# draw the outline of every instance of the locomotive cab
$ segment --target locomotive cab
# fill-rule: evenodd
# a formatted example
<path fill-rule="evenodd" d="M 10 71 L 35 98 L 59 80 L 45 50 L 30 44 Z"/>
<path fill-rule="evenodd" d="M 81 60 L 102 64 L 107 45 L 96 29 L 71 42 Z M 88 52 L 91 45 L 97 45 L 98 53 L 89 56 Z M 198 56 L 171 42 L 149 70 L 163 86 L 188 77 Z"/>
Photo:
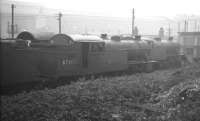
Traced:
<path fill-rule="evenodd" d="M 41 48 L 42 52 L 41 60 L 44 62 L 41 64 L 39 64 L 43 67 L 40 69 L 41 76 L 42 75 L 46 77 L 54 76 L 56 78 L 66 76 L 71 76 L 82 75 L 100 73 L 114 71 L 123 70 L 127 68 L 127 63 L 126 58 L 127 54 L 123 52 L 119 52 L 107 51 L 105 49 L 105 42 L 99 37 L 91 35 L 63 35 L 60 34 L 56 35 L 50 39 L 51 45 L 54 48 L 50 47 L 46 48 Z"/>
<path fill-rule="evenodd" d="M 105 46 L 104 42 L 93 42 L 95 41 L 90 42 L 86 41 L 82 41 L 81 43 L 80 41 L 81 47 L 82 62 L 82 67 L 85 68 L 89 67 L 88 66 L 89 61 L 88 63 L 88 57 L 90 53 L 96 53 L 94 52 L 98 53 L 103 52 L 105 47 Z"/>

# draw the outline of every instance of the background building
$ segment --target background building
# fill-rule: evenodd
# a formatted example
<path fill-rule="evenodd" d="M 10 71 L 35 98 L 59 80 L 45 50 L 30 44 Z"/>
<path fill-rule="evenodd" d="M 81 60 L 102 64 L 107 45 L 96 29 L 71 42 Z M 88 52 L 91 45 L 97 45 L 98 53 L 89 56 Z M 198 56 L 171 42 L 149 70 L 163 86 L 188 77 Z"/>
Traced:
<path fill-rule="evenodd" d="M 182 46 L 182 47 L 181 51 L 185 54 L 191 56 L 193 58 L 200 58 L 200 32 L 179 32 L 179 41 Z"/>

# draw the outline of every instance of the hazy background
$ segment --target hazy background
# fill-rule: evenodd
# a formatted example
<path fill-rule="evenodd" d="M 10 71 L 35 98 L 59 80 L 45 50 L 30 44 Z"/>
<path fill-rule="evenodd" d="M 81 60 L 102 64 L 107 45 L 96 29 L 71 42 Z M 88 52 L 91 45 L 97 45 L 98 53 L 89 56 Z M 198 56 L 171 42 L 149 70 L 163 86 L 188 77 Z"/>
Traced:
<path fill-rule="evenodd" d="M 135 8 L 135 24 L 138 28 L 140 34 L 145 35 L 157 35 L 160 27 L 163 27 L 165 31 L 165 35 L 168 35 L 170 30 L 171 35 L 176 36 L 177 32 L 184 30 L 185 21 L 189 22 L 188 23 L 188 31 L 200 31 L 200 9 L 199 5 L 200 3 L 196 0 L 180 1 L 182 0 L 1 0 L 0 12 L 1 16 L 1 37 L 5 38 L 10 36 L 11 12 L 11 4 L 15 4 L 15 37 L 20 31 L 27 30 L 33 32 L 44 31 L 58 33 L 58 13 L 60 12 L 63 14 L 62 19 L 62 32 L 67 34 L 78 33 L 82 34 L 83 33 L 98 34 L 102 33 L 115 34 L 130 34 L 131 32 L 132 9 Z"/>

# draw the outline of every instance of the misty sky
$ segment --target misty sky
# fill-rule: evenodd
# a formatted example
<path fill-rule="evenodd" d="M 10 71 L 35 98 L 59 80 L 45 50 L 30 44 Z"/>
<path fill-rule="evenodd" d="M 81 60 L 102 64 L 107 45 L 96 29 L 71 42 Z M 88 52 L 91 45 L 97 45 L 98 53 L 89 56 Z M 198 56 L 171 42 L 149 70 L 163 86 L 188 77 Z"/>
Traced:
<path fill-rule="evenodd" d="M 63 9 L 67 10 L 71 12 L 80 13 L 86 13 L 92 15 L 110 16 L 123 17 L 127 17 L 131 15 L 131 11 L 134 7 L 136 11 L 136 15 L 140 17 L 151 16 L 165 16 L 169 17 L 178 15 L 183 14 L 192 15 L 190 14 L 199 15 L 200 13 L 200 2 L 197 1 L 199 0 L 13 0 L 16 1 L 22 1 L 38 3 L 46 7 L 56 9 Z"/>

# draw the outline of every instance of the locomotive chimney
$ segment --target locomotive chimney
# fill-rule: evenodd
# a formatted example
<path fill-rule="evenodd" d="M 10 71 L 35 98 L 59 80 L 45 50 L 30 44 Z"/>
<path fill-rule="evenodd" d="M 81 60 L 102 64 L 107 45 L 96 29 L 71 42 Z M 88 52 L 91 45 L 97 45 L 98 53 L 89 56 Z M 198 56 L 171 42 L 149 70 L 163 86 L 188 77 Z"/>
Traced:
<path fill-rule="evenodd" d="M 134 22 L 135 18 L 134 11 L 134 7 L 133 9 L 132 13 L 133 11 L 132 16 L 132 35 L 133 37 L 135 33 L 134 32 Z"/>
<path fill-rule="evenodd" d="M 58 15 L 59 27 L 59 34 L 61 34 L 61 21 L 62 13 L 60 11 Z"/>

